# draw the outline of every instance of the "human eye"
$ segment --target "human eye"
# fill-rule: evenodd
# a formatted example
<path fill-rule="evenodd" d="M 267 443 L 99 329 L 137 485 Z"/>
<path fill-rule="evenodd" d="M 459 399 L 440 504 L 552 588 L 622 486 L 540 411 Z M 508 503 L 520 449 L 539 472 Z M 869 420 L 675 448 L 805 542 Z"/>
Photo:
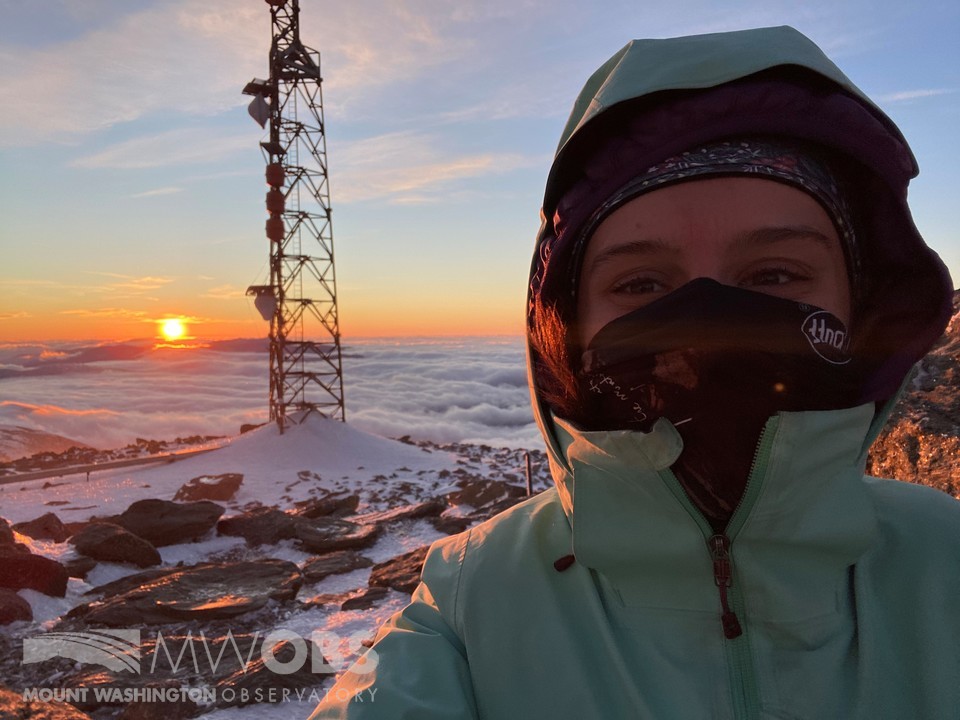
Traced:
<path fill-rule="evenodd" d="M 646 295 L 664 292 L 666 288 L 664 283 L 652 277 L 646 276 L 634 276 L 615 282 L 610 289 L 613 294 L 624 296 L 633 296 Z"/>
<path fill-rule="evenodd" d="M 784 266 L 770 266 L 751 271 L 743 277 L 739 283 L 739 287 L 754 288 L 773 287 L 805 282 L 810 280 L 810 275 L 796 268 Z"/>

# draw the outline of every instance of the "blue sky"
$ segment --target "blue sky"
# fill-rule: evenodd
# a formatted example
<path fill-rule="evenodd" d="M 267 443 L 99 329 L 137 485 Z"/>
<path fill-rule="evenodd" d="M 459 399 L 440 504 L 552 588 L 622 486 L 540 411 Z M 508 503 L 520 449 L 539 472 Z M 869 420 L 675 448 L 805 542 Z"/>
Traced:
<path fill-rule="evenodd" d="M 960 7 L 956 2 L 766 1 L 700 2 L 436 0 L 301 0 L 302 39 L 322 54 L 341 321 L 344 334 L 520 333 L 526 277 L 547 167 L 573 98 L 590 72 L 632 37 L 660 37 L 789 23 L 809 35 L 899 124 L 918 157 L 922 173 L 910 190 L 915 219 L 927 239 L 960 277 L 960 239 L 956 219 L 960 114 Z M 150 337 L 157 318 L 175 314 L 191 319 L 194 335 L 249 336 L 266 333 L 244 289 L 267 278 L 263 164 L 257 145 L 264 133 L 247 115 L 242 86 L 254 76 L 265 77 L 269 34 L 269 7 L 261 0 L 0 0 L 0 90 L 6 102 L 0 117 L 0 340 Z"/>

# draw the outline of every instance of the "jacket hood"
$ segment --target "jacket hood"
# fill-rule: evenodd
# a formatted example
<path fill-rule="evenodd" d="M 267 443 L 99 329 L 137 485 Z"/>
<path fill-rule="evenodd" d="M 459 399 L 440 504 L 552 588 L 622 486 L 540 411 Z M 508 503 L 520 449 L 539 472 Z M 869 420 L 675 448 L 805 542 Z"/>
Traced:
<path fill-rule="evenodd" d="M 897 126 L 831 62 L 813 42 L 789 26 L 677 38 L 631 41 L 591 75 L 577 99 L 565 127 L 547 181 L 541 215 L 542 222 L 531 269 L 528 302 L 528 370 L 535 415 L 545 437 L 557 484 L 569 471 L 554 424 L 537 382 L 540 363 L 531 330 L 535 304 L 547 297 L 560 304 L 569 281 L 564 253 L 593 208 L 577 202 L 609 182 L 611 194 L 623 180 L 592 172 L 589 161 L 599 144 L 625 132 L 640 145 L 635 173 L 701 143 L 759 134 L 816 144 L 845 163 L 856 198 L 856 222 L 863 249 L 868 295 L 861 303 L 861 336 L 869 338 L 870 351 L 885 359 L 875 383 L 895 389 L 941 335 L 951 315 L 952 283 L 943 262 L 924 242 L 912 220 L 906 199 L 909 180 L 918 174 L 917 162 Z M 867 446 L 883 426 L 893 399 L 875 417 Z"/>

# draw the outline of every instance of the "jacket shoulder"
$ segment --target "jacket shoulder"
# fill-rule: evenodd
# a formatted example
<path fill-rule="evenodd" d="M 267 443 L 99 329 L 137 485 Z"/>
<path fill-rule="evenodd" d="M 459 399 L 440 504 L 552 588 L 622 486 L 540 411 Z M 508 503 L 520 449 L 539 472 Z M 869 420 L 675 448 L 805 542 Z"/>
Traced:
<path fill-rule="evenodd" d="M 901 481 L 866 477 L 865 482 L 874 503 L 881 532 L 887 544 L 896 549 L 912 549 L 931 558 L 948 557 L 960 563 L 960 502 L 943 492 L 931 487 Z"/>
<path fill-rule="evenodd" d="M 428 592 L 432 601 L 462 637 L 463 605 L 480 601 L 485 593 L 502 592 L 505 587 L 517 589 L 520 577 L 527 581 L 545 572 L 555 573 L 553 563 L 561 556 L 571 552 L 570 526 L 555 488 L 551 488 L 461 533 L 436 541 L 431 547 L 424 564 L 419 592 Z"/>

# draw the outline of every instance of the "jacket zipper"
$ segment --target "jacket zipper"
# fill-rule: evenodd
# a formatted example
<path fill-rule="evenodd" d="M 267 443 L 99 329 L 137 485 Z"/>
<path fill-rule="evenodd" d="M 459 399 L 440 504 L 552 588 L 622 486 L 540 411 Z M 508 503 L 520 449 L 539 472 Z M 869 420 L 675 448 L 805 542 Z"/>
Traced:
<path fill-rule="evenodd" d="M 728 599 L 728 590 L 732 584 L 732 567 L 729 550 L 731 541 L 726 534 L 715 534 L 708 539 L 708 545 L 713 562 L 714 580 L 719 589 L 722 613 L 721 622 L 725 638 L 732 640 L 742 635 L 743 631 L 736 613 L 731 609 Z"/>
<path fill-rule="evenodd" d="M 733 693 L 734 717 L 751 719 L 760 717 L 759 693 L 749 648 L 747 633 L 738 618 L 744 607 L 743 597 L 734 583 L 732 544 L 755 503 L 760 490 L 759 479 L 765 474 L 773 442 L 779 422 L 776 416 L 768 421 L 758 440 L 744 492 L 724 532 L 716 534 L 703 515 L 687 497 L 675 475 L 670 469 L 660 472 L 670 478 L 669 487 L 698 525 L 704 537 L 713 565 L 714 580 L 719 592 L 721 608 L 721 626 L 727 643 L 727 655 L 737 681 L 737 692 Z"/>

